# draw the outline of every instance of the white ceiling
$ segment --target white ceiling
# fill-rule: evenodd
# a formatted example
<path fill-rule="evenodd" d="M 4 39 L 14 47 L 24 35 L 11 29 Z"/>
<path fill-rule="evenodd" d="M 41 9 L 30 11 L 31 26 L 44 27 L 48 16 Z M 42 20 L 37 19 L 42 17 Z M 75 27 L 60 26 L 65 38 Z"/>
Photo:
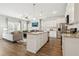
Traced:
<path fill-rule="evenodd" d="M 28 16 L 30 18 L 34 18 L 34 17 L 38 18 L 43 17 L 41 18 L 47 17 L 60 16 L 64 16 L 65 15 L 66 5 L 68 4 L 64 3 L 36 3 L 35 7 L 34 5 L 33 7 L 33 3 L 0 3 L 0 14 L 14 17 L 21 18 L 25 18 L 23 17 Z"/>

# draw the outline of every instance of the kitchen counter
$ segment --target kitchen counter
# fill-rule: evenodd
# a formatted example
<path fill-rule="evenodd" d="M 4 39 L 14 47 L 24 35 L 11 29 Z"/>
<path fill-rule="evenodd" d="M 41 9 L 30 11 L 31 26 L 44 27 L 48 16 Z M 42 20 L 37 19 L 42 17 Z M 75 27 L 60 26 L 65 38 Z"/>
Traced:
<path fill-rule="evenodd" d="M 33 35 L 38 35 L 46 32 L 28 32 L 28 34 Z"/>
<path fill-rule="evenodd" d="M 71 33 L 66 33 L 62 34 L 62 47 L 63 55 L 66 56 L 79 56 L 79 45 L 78 47 L 79 43 L 79 32 L 73 34 Z"/>
<path fill-rule="evenodd" d="M 30 32 L 28 33 L 27 34 L 27 44 L 26 48 L 27 46 L 27 51 L 34 53 L 37 53 L 40 49 L 42 47 L 47 43 L 48 39 L 48 32 Z"/>
<path fill-rule="evenodd" d="M 62 37 L 68 37 L 75 38 L 79 38 L 79 32 L 75 33 L 64 33 L 63 32 Z"/>

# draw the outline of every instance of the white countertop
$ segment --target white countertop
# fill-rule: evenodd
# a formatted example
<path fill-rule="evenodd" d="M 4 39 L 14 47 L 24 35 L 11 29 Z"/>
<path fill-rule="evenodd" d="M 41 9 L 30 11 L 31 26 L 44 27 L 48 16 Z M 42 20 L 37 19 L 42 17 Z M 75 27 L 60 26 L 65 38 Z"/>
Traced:
<path fill-rule="evenodd" d="M 29 32 L 26 34 L 36 35 L 41 34 L 46 32 Z"/>

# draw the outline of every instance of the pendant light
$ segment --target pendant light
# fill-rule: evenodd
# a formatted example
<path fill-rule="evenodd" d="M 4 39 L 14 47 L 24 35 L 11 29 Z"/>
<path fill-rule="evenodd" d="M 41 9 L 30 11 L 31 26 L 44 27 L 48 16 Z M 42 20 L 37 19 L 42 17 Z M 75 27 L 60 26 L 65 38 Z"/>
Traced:
<path fill-rule="evenodd" d="M 35 8 L 36 4 L 34 2 L 33 4 L 33 19 L 35 20 L 36 19 L 35 14 L 35 10 L 36 6 Z"/>

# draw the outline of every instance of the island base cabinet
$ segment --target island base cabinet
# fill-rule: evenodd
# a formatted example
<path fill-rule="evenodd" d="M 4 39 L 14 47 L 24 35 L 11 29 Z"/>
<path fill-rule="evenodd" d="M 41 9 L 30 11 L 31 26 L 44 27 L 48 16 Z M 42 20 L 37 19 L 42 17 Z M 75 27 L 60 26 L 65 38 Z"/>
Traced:
<path fill-rule="evenodd" d="M 33 34 L 27 34 L 27 44 L 26 48 L 27 46 L 27 51 L 34 53 L 37 53 L 40 49 L 41 47 L 45 45 L 46 42 L 47 44 L 48 38 L 48 33 L 42 33 L 40 34 L 35 35 Z"/>

